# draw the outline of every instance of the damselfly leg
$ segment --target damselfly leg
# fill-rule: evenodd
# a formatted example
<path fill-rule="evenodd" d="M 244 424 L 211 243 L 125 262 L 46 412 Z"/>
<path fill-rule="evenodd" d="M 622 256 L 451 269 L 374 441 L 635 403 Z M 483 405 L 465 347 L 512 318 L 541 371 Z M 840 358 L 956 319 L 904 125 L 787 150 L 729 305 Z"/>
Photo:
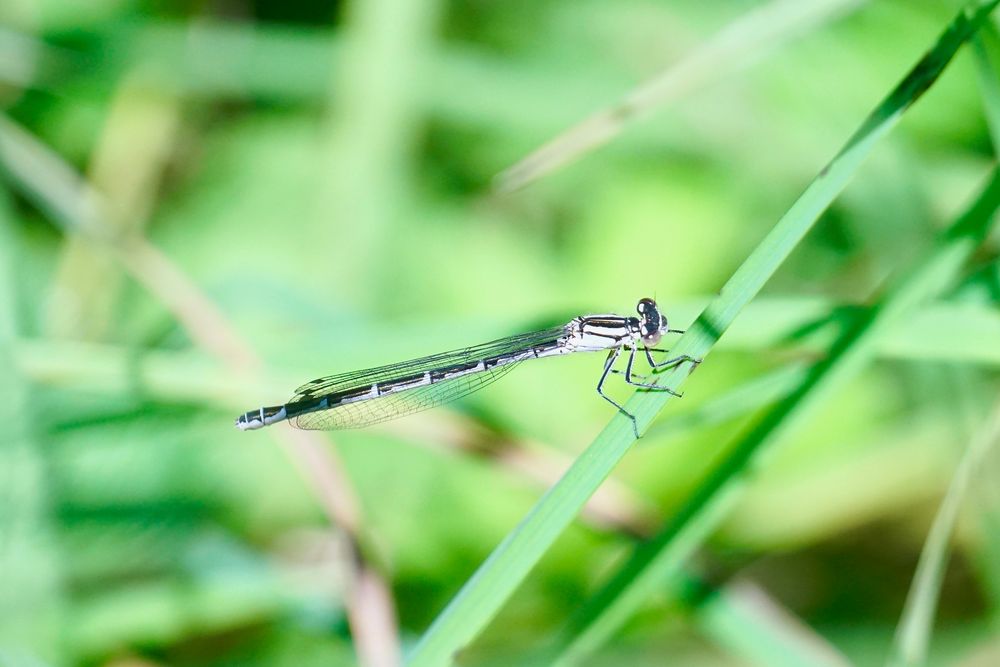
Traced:
<path fill-rule="evenodd" d="M 684 395 L 664 386 L 635 381 L 635 378 L 646 381 L 647 377 L 632 373 L 637 347 L 633 345 L 614 348 L 608 354 L 603 371 L 597 386 L 597 391 L 600 396 L 613 405 L 632 421 L 635 434 L 638 440 L 639 436 L 636 417 L 603 392 L 603 386 L 608 375 L 612 373 L 624 375 L 625 381 L 630 385 L 654 391 L 663 391 L 680 398 Z M 688 355 L 682 355 L 657 363 L 652 358 L 651 351 L 666 352 L 666 350 L 660 350 L 643 346 L 649 365 L 655 369 L 669 369 L 687 361 L 699 363 L 701 362 Z M 629 351 L 626 367 L 624 371 L 613 368 L 624 347 Z"/>
<path fill-rule="evenodd" d="M 622 347 L 616 347 L 610 350 L 605 363 L 604 368 L 596 388 L 599 395 L 618 409 L 623 414 L 631 420 L 636 440 L 640 437 L 638 430 L 637 421 L 635 416 L 629 412 L 621 405 L 603 392 L 603 386 L 614 364 L 621 352 Z"/>
<path fill-rule="evenodd" d="M 655 369 L 667 369 L 685 362 L 691 362 L 695 365 L 701 364 L 702 360 L 686 355 L 682 355 L 660 362 L 656 362 L 653 358 L 651 352 L 670 352 L 667 350 L 645 347 L 644 349 L 649 365 Z"/>
<path fill-rule="evenodd" d="M 632 371 L 636 348 L 632 347 L 630 352 L 625 371 L 614 369 L 610 372 L 623 375 L 627 383 L 634 386 L 655 390 L 666 391 L 680 398 L 683 394 L 675 392 L 663 386 L 641 382 L 635 382 L 633 379 L 648 380 L 649 376 L 637 374 Z M 697 364 L 701 361 L 687 355 L 682 355 L 657 363 L 651 358 L 650 351 L 663 352 L 668 351 L 652 348 L 644 348 L 648 361 L 653 369 L 660 369 L 667 370 L 688 361 Z"/>

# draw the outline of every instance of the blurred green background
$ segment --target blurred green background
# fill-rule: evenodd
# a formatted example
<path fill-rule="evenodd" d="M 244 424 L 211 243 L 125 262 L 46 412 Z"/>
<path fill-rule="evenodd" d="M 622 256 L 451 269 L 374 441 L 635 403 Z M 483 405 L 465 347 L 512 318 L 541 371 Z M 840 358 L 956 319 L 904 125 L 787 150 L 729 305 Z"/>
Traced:
<path fill-rule="evenodd" d="M 944 0 L 804 2 L 377 0 L 341 4 L 300 1 L 3 0 L 0 20 L 0 665 L 389 665 L 414 642 L 475 569 L 613 414 L 594 391 L 603 356 L 582 355 L 525 365 L 496 385 L 451 406 L 364 431 L 303 435 L 283 426 L 242 434 L 231 426 L 238 412 L 283 401 L 297 385 L 318 376 L 455 348 L 594 312 L 632 313 L 637 298 L 655 295 L 675 326 L 684 328 L 872 108 L 931 44 L 960 4 Z M 1000 344 L 1000 267 L 995 235 L 947 296 L 881 342 L 879 360 L 781 443 L 697 561 L 683 592 L 665 587 L 591 664 L 753 665 L 705 591 L 722 591 L 837 664 L 881 664 L 887 654 L 930 523 L 963 450 L 996 400 Z M 822 353 L 853 306 L 865 303 L 890 271 L 928 246 L 975 192 L 995 153 L 968 47 L 886 141 L 644 439 L 459 663 L 519 664 L 546 642 L 641 536 L 668 518 L 761 405 L 787 392 L 788 376 Z M 931 664 L 1000 665 L 999 459 L 985 458 L 958 523 L 931 647 Z M 495 178 L 544 143 L 672 67 L 682 68 L 648 112 L 601 146 L 511 192 L 497 192 Z"/>

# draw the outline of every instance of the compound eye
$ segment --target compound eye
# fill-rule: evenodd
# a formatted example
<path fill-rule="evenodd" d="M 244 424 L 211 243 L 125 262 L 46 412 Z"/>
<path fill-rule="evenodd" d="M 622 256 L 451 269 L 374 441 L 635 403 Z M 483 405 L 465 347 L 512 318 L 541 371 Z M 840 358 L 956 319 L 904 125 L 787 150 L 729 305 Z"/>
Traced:
<path fill-rule="evenodd" d="M 641 327 L 640 331 L 643 343 L 648 346 L 656 345 L 660 341 L 661 337 L 660 330 L 655 326 L 649 323 L 644 323 Z"/>
<path fill-rule="evenodd" d="M 651 299 L 647 298 L 641 298 L 637 305 L 637 312 L 640 314 L 644 314 L 648 312 L 655 311 L 656 307 L 655 301 Z"/>

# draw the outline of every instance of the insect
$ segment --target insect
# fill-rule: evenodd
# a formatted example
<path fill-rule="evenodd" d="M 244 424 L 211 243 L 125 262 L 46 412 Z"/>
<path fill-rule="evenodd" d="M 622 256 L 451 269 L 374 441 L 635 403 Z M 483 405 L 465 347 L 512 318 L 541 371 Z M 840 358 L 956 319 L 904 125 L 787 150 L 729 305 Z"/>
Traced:
<path fill-rule="evenodd" d="M 235 420 L 240 430 L 250 430 L 287 420 L 298 428 L 326 430 L 358 428 L 393 419 L 451 401 L 475 391 L 502 377 L 522 361 L 579 352 L 609 351 L 596 388 L 599 395 L 631 419 L 638 438 L 637 419 L 602 390 L 610 373 L 622 374 L 628 384 L 646 389 L 680 395 L 668 388 L 643 381 L 648 379 L 632 372 L 637 351 L 641 349 L 651 369 L 671 368 L 685 362 L 701 363 L 684 354 L 657 363 L 651 352 L 666 352 L 655 347 L 666 333 L 683 333 L 670 327 L 652 298 L 639 299 L 636 309 L 638 317 L 627 317 L 611 314 L 578 316 L 560 327 L 506 337 L 483 344 L 388 365 L 319 378 L 301 386 L 287 403 L 248 411 Z M 625 371 L 612 368 L 623 351 L 628 353 Z"/>

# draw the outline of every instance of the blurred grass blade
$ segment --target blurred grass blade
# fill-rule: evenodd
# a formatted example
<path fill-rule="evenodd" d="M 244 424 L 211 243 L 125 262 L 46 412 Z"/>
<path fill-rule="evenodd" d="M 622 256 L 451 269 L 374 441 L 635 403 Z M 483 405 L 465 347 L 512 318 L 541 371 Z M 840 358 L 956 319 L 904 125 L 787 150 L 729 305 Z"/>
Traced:
<path fill-rule="evenodd" d="M 16 259 L 18 244 L 7 192 L 0 183 L 0 421 L 3 425 L 3 433 L 0 437 L 0 657 L 8 664 L 40 663 L 42 658 L 59 662 L 59 624 L 62 602 L 59 587 L 59 573 L 48 501 L 51 493 L 46 484 L 45 465 L 40 444 L 34 436 L 30 416 L 29 387 L 18 370 L 14 357 L 14 344 L 18 319 Z"/>
<path fill-rule="evenodd" d="M 103 196 L 103 223 L 108 233 L 123 238 L 143 233 L 160 187 L 160 181 L 177 142 L 180 110 L 178 101 L 174 96 L 157 91 L 138 72 L 130 72 L 117 87 L 89 164 L 89 187 Z M 80 235 L 69 235 L 63 245 L 46 309 L 46 330 L 51 336 L 69 339 L 104 340 L 113 326 L 114 313 L 121 305 L 124 283 L 122 271 L 113 258 Z"/>
<path fill-rule="evenodd" d="M 762 590 L 750 581 L 736 581 L 717 591 L 712 591 L 697 607 L 695 617 L 700 630 L 735 655 L 744 659 L 750 664 L 766 665 L 770 667 L 845 667 L 850 663 L 832 647 L 777 604 Z"/>
<path fill-rule="evenodd" d="M 768 447 L 874 358 L 877 340 L 892 323 L 951 284 L 961 267 L 988 232 L 993 215 L 1000 202 L 1000 173 L 994 170 L 988 183 L 975 202 L 941 238 L 925 257 L 921 258 L 888 289 L 885 297 L 835 343 L 828 357 L 814 366 L 789 398 L 772 409 L 732 447 L 726 458 L 702 483 L 656 536 L 638 549 L 609 582 L 584 608 L 560 641 L 566 660 L 572 660 L 592 650 L 621 625 L 663 579 L 677 572 L 691 553 L 704 541 L 725 515 L 755 462 Z"/>
<path fill-rule="evenodd" d="M 985 115 L 993 144 L 995 154 L 1000 152 L 1000 79 L 997 74 L 1000 70 L 1000 33 L 994 23 L 987 22 L 973 40 L 973 44 L 976 55 L 976 63 L 981 95 L 984 101 Z"/>
<path fill-rule="evenodd" d="M 981 467 L 989 451 L 1000 439 L 1000 405 L 998 403 L 991 418 L 967 446 L 933 522 L 922 550 L 887 664 L 895 666 L 912 666 L 925 664 L 933 628 L 933 623 L 938 600 L 948 561 L 950 541 L 964 499 L 973 476 Z M 986 120 L 993 136 L 995 151 L 1000 147 L 1000 85 L 995 57 L 997 53 L 998 40 L 995 26 L 988 23 L 975 39 L 975 51 Z"/>
<path fill-rule="evenodd" d="M 373 284 L 383 280 L 384 270 L 370 260 L 393 234 L 392 222 L 407 204 L 406 197 L 412 186 L 414 148 L 424 118 L 418 94 L 432 50 L 431 43 L 442 8 L 440 0 L 397 2 L 390 0 L 371 0 L 346 3 L 343 47 L 338 50 L 338 63 L 330 89 L 330 123 L 331 139 L 327 149 L 327 186 L 320 190 L 320 204 L 330 219 L 352 220 L 352 224 L 337 227 L 326 225 L 316 232 L 316 242 L 352 249 L 337 258 L 345 274 Z M 342 298 L 355 293 L 348 290 Z"/>
<path fill-rule="evenodd" d="M 716 35 L 659 75 L 631 92 L 624 100 L 587 118 L 547 143 L 496 177 L 497 192 L 511 192 L 605 144 L 638 119 L 698 88 L 720 79 L 758 60 L 764 53 L 860 4 L 860 0 L 822 0 L 810 2 L 795 0 L 775 0 L 752 9 L 726 26 Z"/>
<path fill-rule="evenodd" d="M 673 353 L 703 359 L 732 322 L 780 266 L 842 189 L 875 145 L 897 123 L 903 112 L 933 84 L 958 49 L 975 31 L 999 0 L 981 1 L 970 3 L 947 28 L 937 43 L 862 124 L 844 146 L 757 247 L 673 348 Z M 436 619 L 409 656 L 409 665 L 445 665 L 481 632 L 635 442 L 630 421 L 619 413 L 511 533 L 507 536 Z M 697 493 L 672 526 L 685 526 L 685 519 L 698 519 L 695 533 L 683 541 L 680 557 L 669 561 L 678 564 L 703 538 L 724 508 L 713 496 L 730 474 L 742 468 L 743 457 L 739 453 L 706 488 L 707 493 Z M 634 394 L 626 405 L 643 431 L 669 400 L 666 391 Z M 692 369 L 688 364 L 661 375 L 663 386 L 676 391 Z M 634 600 L 626 605 L 613 605 L 619 613 L 601 617 L 604 630 L 614 629 L 636 604 Z M 674 543 L 669 526 L 664 542 Z M 624 586 L 616 586 L 612 599 Z M 590 639 L 597 639 L 603 632 L 596 632 Z M 743 453 L 748 455 L 755 447 L 751 446 Z"/>
<path fill-rule="evenodd" d="M 194 342 L 221 359 L 242 378 L 259 366 L 260 360 L 214 303 L 187 274 L 141 235 L 122 235 L 107 224 L 107 209 L 102 197 L 56 154 L 0 113 L 0 174 L 13 182 L 68 234 L 79 234 L 113 255 L 131 274 L 173 313 Z M 397 661 L 395 615 L 388 587 L 362 557 L 359 545 L 366 541 L 360 532 L 358 505 L 351 486 L 333 454 L 323 446 L 322 436 L 313 432 L 290 429 L 272 431 L 272 435 L 286 450 L 316 493 L 316 498 L 332 521 L 350 535 L 359 552 L 350 560 L 356 566 L 350 575 L 356 581 L 365 576 L 364 587 L 348 598 L 348 614 L 356 649 L 363 664 L 380 665 Z"/>
<path fill-rule="evenodd" d="M 909 667 L 925 664 L 932 631 L 935 612 L 948 561 L 950 538 L 954 530 L 962 504 L 971 481 L 991 450 L 1000 440 L 1000 403 L 984 428 L 975 436 L 966 449 L 933 522 L 921 554 L 896 635 L 888 664 L 894 667 Z"/>
<path fill-rule="evenodd" d="M 170 309 L 196 343 L 240 369 L 255 369 L 259 364 L 255 354 L 198 286 L 165 255 L 140 235 L 121 235 L 107 223 L 108 214 L 104 198 L 58 155 L 14 122 L 0 113 L 0 175 L 8 179 L 67 235 L 80 235 L 115 257 L 134 278 Z"/>
<path fill-rule="evenodd" d="M 36 77 L 36 72 L 45 47 L 37 41 L 27 36 L 18 33 L 0 24 L 0 81 L 6 85 L 28 87 Z"/>

